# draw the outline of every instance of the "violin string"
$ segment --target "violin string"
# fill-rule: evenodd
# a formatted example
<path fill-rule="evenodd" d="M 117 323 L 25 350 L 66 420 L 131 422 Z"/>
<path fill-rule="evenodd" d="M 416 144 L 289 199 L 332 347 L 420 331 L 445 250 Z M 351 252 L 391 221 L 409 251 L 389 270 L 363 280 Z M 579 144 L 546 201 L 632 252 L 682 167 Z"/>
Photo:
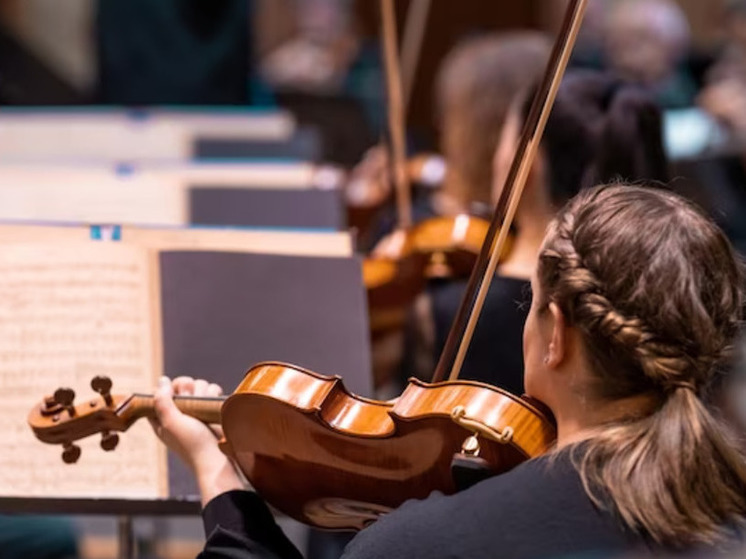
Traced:
<path fill-rule="evenodd" d="M 394 8 L 394 0 L 381 0 L 382 33 L 383 39 L 384 63 L 386 78 L 388 101 L 388 120 L 391 139 L 393 170 L 398 218 L 398 224 L 401 229 L 408 229 L 412 224 L 412 216 L 409 181 L 405 168 L 406 160 L 405 119 L 402 95 L 402 80 L 399 59 L 397 40 L 396 20 Z"/>
<path fill-rule="evenodd" d="M 500 195 L 490 227 L 478 259 L 474 267 L 457 315 L 450 332 L 433 377 L 433 383 L 444 380 L 449 369 L 448 380 L 455 380 L 459 376 L 490 285 L 508 236 L 510 226 L 515 214 L 547 121 L 576 40 L 587 4 L 587 0 L 570 0 L 561 30 L 558 35 L 541 85 L 535 97 L 508 175 Z"/>
<path fill-rule="evenodd" d="M 411 0 L 409 6 L 405 25 L 403 33 L 401 55 L 401 67 L 403 82 L 403 112 L 406 119 L 415 83 L 416 76 L 430 12 L 431 0 Z"/>

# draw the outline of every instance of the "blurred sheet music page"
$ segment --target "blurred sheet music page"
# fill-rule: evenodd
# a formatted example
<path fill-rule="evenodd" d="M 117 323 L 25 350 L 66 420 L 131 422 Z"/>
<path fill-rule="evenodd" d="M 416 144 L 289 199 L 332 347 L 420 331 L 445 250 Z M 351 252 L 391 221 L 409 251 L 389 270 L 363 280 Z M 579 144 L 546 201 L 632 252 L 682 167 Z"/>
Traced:
<path fill-rule="evenodd" d="M 64 497 L 99 497 L 153 498 L 166 495 L 165 452 L 146 422 L 138 422 L 122 438 L 115 452 L 104 452 L 99 446 L 99 436 L 79 441 L 83 454 L 76 465 L 65 465 L 61 459 L 61 447 L 42 444 L 36 440 L 26 422 L 27 415 L 32 406 L 61 386 L 74 388 L 77 403 L 94 397 L 89 383 L 95 375 L 106 375 L 114 380 L 113 394 L 147 390 L 154 385 L 155 328 L 153 322 L 151 270 L 148 251 L 121 243 L 81 243 L 4 244 L 0 253 L 0 416 L 5 427 L 0 456 L 0 495 Z"/>

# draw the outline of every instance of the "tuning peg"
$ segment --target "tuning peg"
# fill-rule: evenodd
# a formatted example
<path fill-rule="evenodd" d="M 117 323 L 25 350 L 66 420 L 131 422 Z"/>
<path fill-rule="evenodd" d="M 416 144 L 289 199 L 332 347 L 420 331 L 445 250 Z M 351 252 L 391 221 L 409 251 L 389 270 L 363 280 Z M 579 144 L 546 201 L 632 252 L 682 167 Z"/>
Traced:
<path fill-rule="evenodd" d="M 107 406 L 111 406 L 113 402 L 111 395 L 112 382 L 110 378 L 103 376 L 97 376 L 92 379 L 91 384 L 91 388 L 102 396 Z"/>
<path fill-rule="evenodd" d="M 58 415 L 63 409 L 61 405 L 57 402 L 53 396 L 49 396 L 44 399 L 40 409 L 40 413 L 45 417 L 54 416 Z"/>
<path fill-rule="evenodd" d="M 54 401 L 68 411 L 71 417 L 75 415 L 75 409 L 73 405 L 75 397 L 75 393 L 72 389 L 66 388 L 60 388 L 53 394 Z"/>
<path fill-rule="evenodd" d="M 78 446 L 71 443 L 66 443 L 63 447 L 64 449 L 62 454 L 62 458 L 65 463 L 70 464 L 77 462 L 81 455 L 81 450 Z"/>
<path fill-rule="evenodd" d="M 104 432 L 102 436 L 101 442 L 101 446 L 104 451 L 110 451 L 114 450 L 117 446 L 119 442 L 119 436 L 114 433 Z"/>

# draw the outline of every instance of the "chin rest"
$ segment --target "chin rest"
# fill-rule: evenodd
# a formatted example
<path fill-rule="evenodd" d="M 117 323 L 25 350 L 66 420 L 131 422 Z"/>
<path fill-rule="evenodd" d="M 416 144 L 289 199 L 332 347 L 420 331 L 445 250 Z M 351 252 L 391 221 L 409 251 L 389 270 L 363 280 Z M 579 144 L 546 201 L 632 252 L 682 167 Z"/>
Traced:
<path fill-rule="evenodd" d="M 454 455 L 451 464 L 451 474 L 457 491 L 463 491 L 480 482 L 494 475 L 494 472 L 491 470 L 487 461 L 476 456 L 472 456 L 462 453 L 458 453 Z"/>

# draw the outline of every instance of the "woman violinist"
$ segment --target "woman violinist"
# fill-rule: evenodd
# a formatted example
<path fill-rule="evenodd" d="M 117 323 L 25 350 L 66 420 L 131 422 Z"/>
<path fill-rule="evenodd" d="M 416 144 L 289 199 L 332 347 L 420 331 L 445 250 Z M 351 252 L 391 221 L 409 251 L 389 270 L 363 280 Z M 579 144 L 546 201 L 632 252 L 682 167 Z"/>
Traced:
<path fill-rule="evenodd" d="M 722 549 L 737 544 L 746 518 L 746 465 L 701 398 L 737 335 L 743 307 L 742 278 L 734 253 L 724 234 L 692 204 L 667 191 L 624 185 L 614 185 L 584 190 L 557 214 L 545 235 L 531 281 L 533 297 L 523 336 L 527 394 L 545 403 L 556 417 L 558 437 L 553 451 L 453 496 L 432 495 L 429 499 L 409 502 L 360 533 L 347 547 L 345 557 L 541 558 L 586 555 L 606 557 L 629 551 L 677 551 L 695 548 Z M 171 401 L 172 385 L 166 380 L 157 394 L 158 434 L 191 465 L 201 485 L 207 541 L 204 558 L 300 557 L 274 522 L 268 508 L 256 494 L 245 491 L 230 462 L 218 451 L 214 436 L 203 424 L 181 414 Z M 218 387 L 183 377 L 173 382 L 174 393 L 217 393 Z"/>

